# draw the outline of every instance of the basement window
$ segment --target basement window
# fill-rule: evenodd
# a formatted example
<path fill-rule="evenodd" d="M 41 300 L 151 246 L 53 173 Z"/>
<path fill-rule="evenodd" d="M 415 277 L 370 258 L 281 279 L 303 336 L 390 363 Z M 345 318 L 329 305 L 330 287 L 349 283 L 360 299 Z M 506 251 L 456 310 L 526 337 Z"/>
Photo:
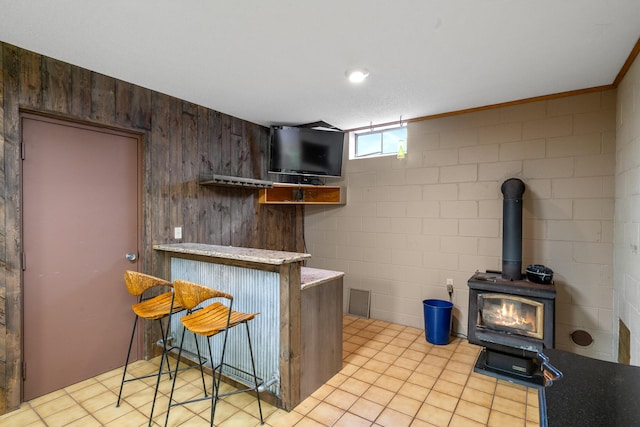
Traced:
<path fill-rule="evenodd" d="M 391 155 L 398 155 L 399 152 L 407 153 L 407 127 L 398 125 L 391 127 L 379 128 L 372 130 L 352 131 L 349 136 L 350 142 L 350 159 L 375 157 Z"/>

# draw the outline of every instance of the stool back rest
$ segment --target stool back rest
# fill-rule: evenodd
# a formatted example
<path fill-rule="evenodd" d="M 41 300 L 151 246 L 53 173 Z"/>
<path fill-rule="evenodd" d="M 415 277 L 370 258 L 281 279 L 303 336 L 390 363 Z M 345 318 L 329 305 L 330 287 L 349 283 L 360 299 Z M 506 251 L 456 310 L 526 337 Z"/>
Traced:
<path fill-rule="evenodd" d="M 126 270 L 124 274 L 124 278 L 127 289 L 129 293 L 135 296 L 139 296 L 149 289 L 158 286 L 163 286 L 172 287 L 172 283 L 163 279 L 135 271 Z"/>
<path fill-rule="evenodd" d="M 228 299 L 232 304 L 233 296 L 229 294 L 219 290 L 184 280 L 176 279 L 173 283 L 174 286 L 176 302 L 186 309 L 191 310 L 204 301 L 214 298 L 223 298 Z"/>

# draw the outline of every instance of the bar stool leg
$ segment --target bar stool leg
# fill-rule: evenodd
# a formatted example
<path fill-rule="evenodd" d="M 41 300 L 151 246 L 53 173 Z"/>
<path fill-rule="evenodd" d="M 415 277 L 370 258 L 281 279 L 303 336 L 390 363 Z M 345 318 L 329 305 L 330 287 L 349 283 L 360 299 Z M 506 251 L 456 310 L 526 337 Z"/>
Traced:
<path fill-rule="evenodd" d="M 212 364 L 213 371 L 212 369 L 214 387 L 215 395 L 213 395 L 213 398 L 211 410 L 211 416 L 210 418 L 211 426 L 213 426 L 214 419 L 217 402 L 218 402 L 220 393 L 220 386 L 222 374 L 222 370 L 224 365 L 224 360 L 226 349 L 227 340 L 228 334 L 228 329 L 224 329 L 224 337 L 222 349 L 220 362 L 217 367 L 213 368 L 213 361 Z M 216 381 L 216 370 L 218 370 L 218 377 Z"/>
<path fill-rule="evenodd" d="M 207 397 L 207 393 L 204 375 L 203 364 L 203 359 L 201 355 L 197 338 L 197 337 L 194 333 L 194 339 L 196 347 L 199 365 L 202 381 L 204 393 L 204 397 Z M 211 359 L 211 363 L 213 367 L 213 359 Z M 183 333 L 183 340 L 184 338 L 184 334 L 186 331 L 186 329 Z M 211 355 L 211 351 L 209 348 L 209 352 Z M 179 357 L 178 360 L 180 360 Z"/>
<path fill-rule="evenodd" d="M 212 372 L 212 391 L 211 396 L 214 397 L 217 395 L 218 391 L 216 387 L 215 375 L 214 362 L 211 345 L 210 340 L 211 339 L 207 338 L 209 353 L 209 359 L 211 364 Z"/>
<path fill-rule="evenodd" d="M 168 338 L 170 323 L 170 317 L 169 320 L 167 324 L 167 328 L 166 333 L 164 330 L 161 319 L 159 320 L 162 339 L 163 347 L 163 351 L 161 361 L 161 366 L 162 364 L 162 358 L 166 358 L 167 364 L 167 369 L 170 377 L 171 379 L 171 371 L 168 354 L 168 350 L 166 344 Z"/>
<path fill-rule="evenodd" d="M 136 329 L 138 319 L 137 315 L 134 320 L 134 323 L 128 350 L 124 368 L 121 384 L 117 402 L 116 407 L 119 407 L 126 375 L 128 364 L 130 358 L 130 354 L 136 330 Z"/>
<path fill-rule="evenodd" d="M 165 427 L 168 423 L 168 422 L 174 390 L 177 377 L 178 373 L 179 364 L 179 360 L 180 360 L 183 347 L 184 338 L 186 334 L 186 328 L 183 327 L 183 332 L 181 340 L 178 354 L 178 358 L 176 364 L 176 368 L 173 379 L 172 386 L 169 398 L 169 402 L 165 419 Z M 153 427 L 152 426 L 153 405 L 149 421 L 149 427 Z M 159 377 L 156 386 L 156 394 L 159 386 L 160 379 Z M 155 397 L 154 399 L 154 406 L 155 404 Z"/>
<path fill-rule="evenodd" d="M 255 390 L 259 409 L 260 419 L 261 424 L 265 424 L 264 423 L 262 412 L 260 396 L 258 388 L 258 379 L 256 371 L 254 355 L 253 354 L 252 345 L 250 335 L 248 322 L 244 322 L 246 327 L 247 336 L 252 367 L 254 382 Z"/>
<path fill-rule="evenodd" d="M 161 358 L 161 362 L 159 367 L 151 410 L 149 418 L 149 426 L 151 427 L 152 423 L 153 415 L 158 392 L 159 386 L 163 372 L 165 358 L 166 358 L 167 368 L 168 373 L 170 378 L 172 378 L 172 372 L 170 367 L 168 351 L 166 347 L 166 343 L 168 336 L 170 324 L 167 324 L 167 330 L 165 334 L 162 325 L 161 320 L 160 322 L 161 333 L 163 337 L 163 354 Z M 174 380 L 177 375 L 177 371 L 179 367 L 179 356 L 176 362 L 176 370 L 173 375 Z"/>

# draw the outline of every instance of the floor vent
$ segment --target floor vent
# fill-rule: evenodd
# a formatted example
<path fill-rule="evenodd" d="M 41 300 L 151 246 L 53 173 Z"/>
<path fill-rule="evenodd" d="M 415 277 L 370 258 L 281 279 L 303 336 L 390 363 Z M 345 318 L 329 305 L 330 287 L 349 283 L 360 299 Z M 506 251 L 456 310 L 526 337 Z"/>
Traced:
<path fill-rule="evenodd" d="M 350 288 L 348 314 L 368 319 L 370 315 L 370 291 L 365 290 L 361 290 Z"/>

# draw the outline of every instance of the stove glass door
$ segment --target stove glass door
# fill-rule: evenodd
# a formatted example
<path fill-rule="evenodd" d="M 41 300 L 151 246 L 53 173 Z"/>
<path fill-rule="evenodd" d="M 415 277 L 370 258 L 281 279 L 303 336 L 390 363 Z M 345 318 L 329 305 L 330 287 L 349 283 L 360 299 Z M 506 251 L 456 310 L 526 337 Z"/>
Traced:
<path fill-rule="evenodd" d="M 476 325 L 479 328 L 505 332 L 539 339 L 543 339 L 544 304 L 534 300 L 513 295 L 492 293 L 478 293 L 477 300 L 478 313 Z"/>

